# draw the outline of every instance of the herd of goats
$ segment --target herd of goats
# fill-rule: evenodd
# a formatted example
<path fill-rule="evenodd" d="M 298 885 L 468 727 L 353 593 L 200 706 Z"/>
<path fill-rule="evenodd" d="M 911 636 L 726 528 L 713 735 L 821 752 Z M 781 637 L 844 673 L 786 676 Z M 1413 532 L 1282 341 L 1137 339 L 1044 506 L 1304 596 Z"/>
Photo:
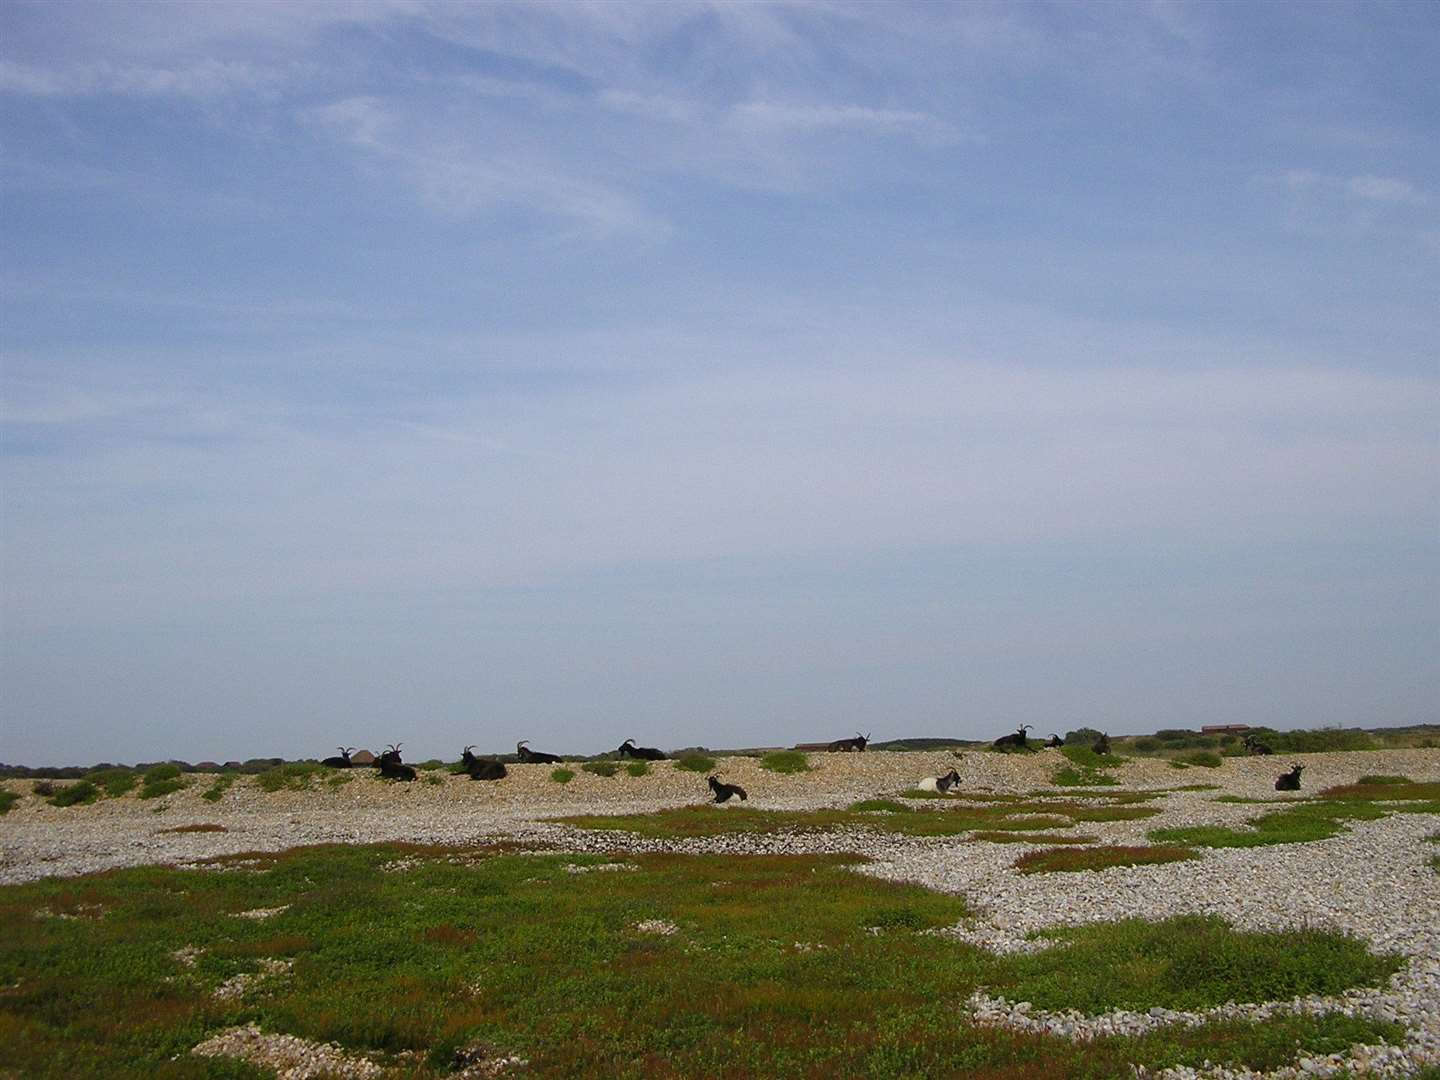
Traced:
<path fill-rule="evenodd" d="M 471 744 L 463 748 L 460 768 L 471 780 L 494 781 L 503 779 L 508 773 L 505 763 L 496 758 L 476 757 Z M 401 743 L 391 745 L 373 761 L 382 778 L 397 781 L 414 781 L 417 777 L 416 769 L 401 762 Z M 613 752 L 619 757 L 647 761 L 668 760 L 668 755 L 656 748 L 636 746 L 634 739 L 627 739 Z M 715 774 L 706 778 L 716 803 L 723 804 L 735 799 L 748 800 L 747 794 L 741 786 L 721 782 Z M 952 767 L 946 774 L 924 778 L 917 786 L 922 790 L 946 795 L 961 782 L 958 772 Z M 1030 725 L 1022 725 L 1015 732 L 995 739 L 991 746 L 1000 751 L 1031 750 L 1028 732 Z M 532 750 L 524 739 L 516 744 L 516 752 L 521 764 L 562 764 L 566 759 L 559 755 Z M 857 733 L 855 737 L 836 740 L 825 746 L 829 752 L 864 752 L 871 736 Z M 1281 791 L 1299 791 L 1302 766 L 1298 764 L 1275 780 L 1275 789 Z M 320 763 L 325 766 L 346 769 L 355 767 L 350 757 L 356 748 L 341 746 L 339 755 L 325 758 Z M 1274 750 L 1248 734 L 1242 742 L 1251 755 L 1271 755 Z M 1111 753 L 1109 736 L 1106 732 L 1089 747 L 1093 752 L 1103 756 Z M 1064 740 L 1053 734 L 1041 745 L 1047 749 L 1064 746 Z"/>

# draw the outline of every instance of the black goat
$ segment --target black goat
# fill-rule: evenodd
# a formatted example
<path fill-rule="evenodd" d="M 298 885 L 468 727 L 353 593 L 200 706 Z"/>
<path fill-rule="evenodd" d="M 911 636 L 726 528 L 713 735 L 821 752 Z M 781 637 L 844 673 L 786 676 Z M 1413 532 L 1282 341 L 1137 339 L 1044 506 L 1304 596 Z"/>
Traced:
<path fill-rule="evenodd" d="M 1288 773 L 1281 774 L 1276 780 L 1274 786 L 1276 791 L 1300 791 L 1300 774 L 1305 766 L 1296 764 L 1291 769 Z"/>
<path fill-rule="evenodd" d="M 832 752 L 864 752 L 870 738 L 870 734 L 861 735 L 857 732 L 856 737 L 832 741 L 827 748 Z"/>
<path fill-rule="evenodd" d="M 1056 748 L 1063 747 L 1065 741 L 1057 734 L 1052 734 L 1051 738 L 1043 745 L 1047 748 Z"/>
<path fill-rule="evenodd" d="M 522 763 L 539 764 L 558 763 L 564 760 L 561 756 L 532 750 L 525 745 L 528 740 L 517 742 L 516 751 Z"/>
<path fill-rule="evenodd" d="M 708 785 L 714 793 L 714 803 L 725 803 L 736 795 L 742 801 L 746 801 L 748 797 L 744 789 L 739 786 L 720 782 L 714 774 L 707 778 Z"/>
<path fill-rule="evenodd" d="M 668 760 L 667 755 L 655 748 L 639 747 L 635 746 L 633 739 L 627 739 L 615 752 L 621 757 L 630 757 L 638 759 L 653 761 Z"/>
<path fill-rule="evenodd" d="M 1273 755 L 1273 749 L 1268 745 L 1260 741 L 1256 736 L 1247 734 L 1243 739 L 1243 744 L 1248 752 L 1252 755 Z"/>
<path fill-rule="evenodd" d="M 503 779 L 507 774 L 506 766 L 496 759 L 477 758 L 471 752 L 473 746 L 466 746 L 462 751 L 462 768 L 471 780 L 496 780 Z"/>
<path fill-rule="evenodd" d="M 1024 750 L 1028 749 L 1028 740 L 1027 731 L 1031 725 L 1021 725 L 1016 732 L 997 738 L 992 744 L 993 748 L 1005 750 L 1013 747 Z"/>
<path fill-rule="evenodd" d="M 418 777 L 415 769 L 402 763 L 400 751 L 402 744 L 393 744 L 376 759 L 376 764 L 379 769 L 382 778 L 400 781 L 413 781 Z"/>
<path fill-rule="evenodd" d="M 945 775 L 924 778 L 918 785 L 919 790 L 926 791 L 933 791 L 944 795 L 953 787 L 958 786 L 960 778 L 957 770 L 953 768 Z"/>
<path fill-rule="evenodd" d="M 350 757 L 351 753 L 357 748 L 340 746 L 340 755 L 324 758 L 321 762 L 322 765 L 335 768 L 352 768 L 352 763 Z"/>
<path fill-rule="evenodd" d="M 1092 749 L 1095 754 L 1100 755 L 1110 755 L 1111 749 L 1108 733 L 1103 733 L 1097 741 L 1093 744 Z"/>

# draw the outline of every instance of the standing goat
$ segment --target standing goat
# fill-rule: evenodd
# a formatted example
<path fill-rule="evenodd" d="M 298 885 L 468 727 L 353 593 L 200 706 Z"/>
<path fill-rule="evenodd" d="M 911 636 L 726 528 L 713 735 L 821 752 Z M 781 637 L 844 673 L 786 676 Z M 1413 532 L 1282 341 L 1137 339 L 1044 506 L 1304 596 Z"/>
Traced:
<path fill-rule="evenodd" d="M 320 763 L 321 765 L 334 768 L 352 768 L 352 763 L 349 755 L 357 748 L 341 746 L 339 747 L 340 755 L 324 758 Z"/>
<path fill-rule="evenodd" d="M 472 753 L 473 746 L 465 746 L 462 751 L 462 768 L 471 780 L 496 780 L 503 779 L 507 774 L 506 766 L 501 762 L 495 759 L 476 758 Z"/>
<path fill-rule="evenodd" d="M 996 749 L 1007 750 L 1013 747 L 1023 750 L 1029 750 L 1027 732 L 1031 725 L 1021 725 L 1016 732 L 997 738 L 991 745 Z"/>
<path fill-rule="evenodd" d="M 1288 773 L 1281 774 L 1276 780 L 1274 786 L 1276 791 L 1299 791 L 1301 787 L 1300 780 L 1300 775 L 1304 767 L 1303 765 L 1295 764 Z"/>
<path fill-rule="evenodd" d="M 869 733 L 861 735 L 857 732 L 856 737 L 832 741 L 827 748 L 832 752 L 864 752 L 870 737 Z"/>
<path fill-rule="evenodd" d="M 1111 749 L 1108 733 L 1103 733 L 1097 741 L 1093 744 L 1092 749 L 1095 754 L 1100 755 L 1110 755 Z"/>
<path fill-rule="evenodd" d="M 952 787 L 958 786 L 960 779 L 957 769 L 952 768 L 948 773 L 940 776 L 933 776 L 922 779 L 917 786 L 920 791 L 936 792 L 940 794 L 947 794 Z"/>
<path fill-rule="evenodd" d="M 400 751 L 401 744 L 391 744 L 377 759 L 376 763 L 382 778 L 400 781 L 413 781 L 418 777 L 415 769 L 402 763 Z"/>
<path fill-rule="evenodd" d="M 558 763 L 564 760 L 561 756 L 532 750 L 526 746 L 527 739 L 516 743 L 516 751 L 522 763 L 535 764 L 541 764 Z"/>
<path fill-rule="evenodd" d="M 632 739 L 627 739 L 615 752 L 621 757 L 630 757 L 638 759 L 651 761 L 668 760 L 667 755 L 655 748 L 637 747 Z"/>
<path fill-rule="evenodd" d="M 714 803 L 721 804 L 728 802 L 732 797 L 737 796 L 742 801 L 746 801 L 748 797 L 744 789 L 737 785 L 720 782 L 714 774 L 707 778 L 708 784 L 714 794 Z"/>

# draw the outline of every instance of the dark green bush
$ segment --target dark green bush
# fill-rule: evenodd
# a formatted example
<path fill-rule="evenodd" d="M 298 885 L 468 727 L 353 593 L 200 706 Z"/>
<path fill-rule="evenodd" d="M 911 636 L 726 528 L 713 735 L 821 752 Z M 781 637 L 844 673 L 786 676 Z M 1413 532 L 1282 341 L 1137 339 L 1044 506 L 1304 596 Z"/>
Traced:
<path fill-rule="evenodd" d="M 132 770 L 123 768 L 107 768 L 88 773 L 85 778 L 103 790 L 107 797 L 119 797 L 131 790 L 139 783 L 140 776 Z"/>
<path fill-rule="evenodd" d="M 100 796 L 100 791 L 94 784 L 87 780 L 81 780 L 62 788 L 56 789 L 49 801 L 54 806 L 63 807 L 79 804 L 89 804 L 95 802 Z"/>
<path fill-rule="evenodd" d="M 613 777 L 618 769 L 617 762 L 603 761 L 584 762 L 581 766 L 582 770 L 603 777 Z"/>
<path fill-rule="evenodd" d="M 146 785 L 158 784 L 162 782 L 180 777 L 182 770 L 176 764 L 166 763 L 153 766 L 144 772 L 144 781 Z"/>

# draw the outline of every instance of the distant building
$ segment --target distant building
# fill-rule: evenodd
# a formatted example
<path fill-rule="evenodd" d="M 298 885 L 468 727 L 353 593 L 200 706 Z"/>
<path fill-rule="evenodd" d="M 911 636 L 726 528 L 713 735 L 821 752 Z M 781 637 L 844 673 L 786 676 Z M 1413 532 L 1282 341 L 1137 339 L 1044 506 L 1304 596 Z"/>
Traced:
<path fill-rule="evenodd" d="M 1251 730 L 1250 725 L 1238 724 L 1220 725 L 1202 726 L 1201 733 L 1207 735 L 1240 734 Z"/>

